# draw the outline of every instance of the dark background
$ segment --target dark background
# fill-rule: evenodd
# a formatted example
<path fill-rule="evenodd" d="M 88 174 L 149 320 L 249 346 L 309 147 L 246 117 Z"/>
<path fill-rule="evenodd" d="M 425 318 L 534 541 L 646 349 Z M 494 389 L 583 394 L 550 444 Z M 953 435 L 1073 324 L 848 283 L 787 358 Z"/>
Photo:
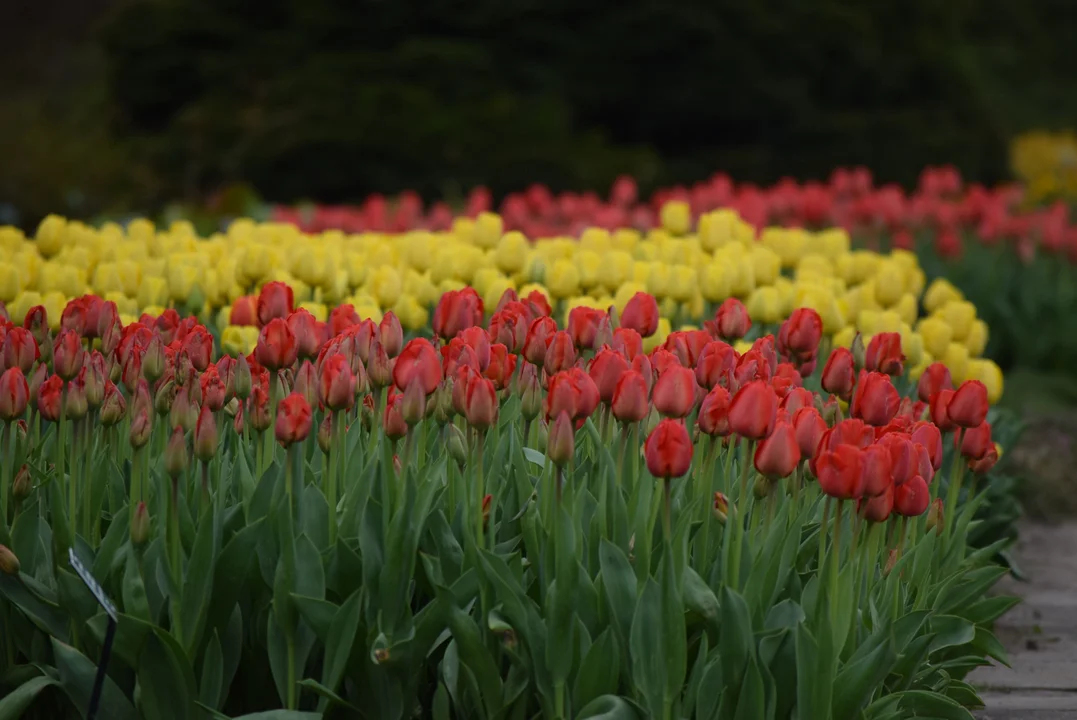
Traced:
<path fill-rule="evenodd" d="M 31 226 L 49 210 L 77 216 L 158 209 L 170 199 L 202 204 L 225 188 L 245 187 L 268 200 L 342 202 L 412 187 L 428 198 L 454 195 L 481 183 L 498 194 L 541 181 L 556 189 L 606 188 L 619 172 L 636 174 L 644 189 L 702 179 L 721 169 L 741 181 L 772 182 L 783 176 L 825 178 L 837 165 L 866 164 L 879 180 L 911 184 L 925 164 L 954 163 L 970 178 L 992 182 L 1008 177 L 1007 143 L 1022 130 L 1065 128 L 1077 115 L 1077 4 L 1071 0 L 520 0 L 1 0 L 0 5 L 0 218 Z"/>

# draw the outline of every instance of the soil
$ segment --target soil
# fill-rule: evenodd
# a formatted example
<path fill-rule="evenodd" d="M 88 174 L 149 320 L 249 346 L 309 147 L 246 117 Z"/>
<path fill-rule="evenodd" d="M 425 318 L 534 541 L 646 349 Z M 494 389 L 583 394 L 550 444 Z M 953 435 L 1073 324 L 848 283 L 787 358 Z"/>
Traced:
<path fill-rule="evenodd" d="M 975 715 L 982 720 L 1077 720 L 1077 519 L 1059 523 L 1026 522 L 1021 526 L 1015 553 L 1018 565 L 1027 577 L 1025 582 L 1006 577 L 993 592 L 1021 597 L 1023 601 L 997 622 L 997 636 L 1009 652 L 1010 668 L 997 664 L 977 670 L 968 680 L 980 689 L 986 708 Z"/>

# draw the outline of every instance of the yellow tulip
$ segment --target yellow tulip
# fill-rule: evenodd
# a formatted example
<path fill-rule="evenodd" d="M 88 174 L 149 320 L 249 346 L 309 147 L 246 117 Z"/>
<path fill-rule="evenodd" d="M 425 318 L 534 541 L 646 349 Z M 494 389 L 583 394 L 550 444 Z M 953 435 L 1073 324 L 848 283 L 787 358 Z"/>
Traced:
<path fill-rule="evenodd" d="M 762 246 L 754 246 L 751 251 L 751 257 L 756 285 L 772 285 L 780 274 L 782 263 L 781 257 L 774 251 Z"/>
<path fill-rule="evenodd" d="M 763 230 L 759 240 L 761 245 L 772 250 L 780 257 L 781 265 L 787 268 L 795 267 L 805 252 L 809 237 L 803 230 L 775 227 L 768 227 Z"/>
<path fill-rule="evenodd" d="M 968 349 L 963 345 L 956 342 L 951 342 L 943 355 L 938 359 L 945 364 L 950 371 L 955 386 L 963 382 L 968 379 L 969 359 Z"/>
<path fill-rule="evenodd" d="M 894 333 L 900 331 L 902 324 L 902 320 L 899 314 L 891 310 L 885 310 L 878 314 L 877 328 L 876 332 L 881 332 Z"/>
<path fill-rule="evenodd" d="M 476 246 L 485 249 L 494 248 L 503 235 L 503 221 L 499 214 L 488 212 L 482 212 L 477 217 L 473 226 L 472 241 Z"/>
<path fill-rule="evenodd" d="M 933 356 L 939 358 L 945 355 L 950 344 L 953 340 L 953 331 L 949 324 L 938 317 L 925 317 L 918 322 L 917 329 L 923 340 L 925 349 Z"/>
<path fill-rule="evenodd" d="M 891 261 L 884 261 L 879 263 L 875 278 L 875 294 L 878 301 L 883 307 L 890 307 L 896 304 L 905 293 L 905 274 L 902 268 L 898 263 Z"/>
<path fill-rule="evenodd" d="M 403 256 L 410 267 L 420 272 L 424 272 L 430 269 L 435 257 L 435 238 L 431 233 L 423 231 L 414 231 L 405 235 L 402 250 Z"/>
<path fill-rule="evenodd" d="M 526 237 L 518 231 L 513 231 L 503 235 L 498 242 L 495 251 L 495 264 L 504 273 L 511 274 L 522 270 L 525 266 L 530 247 Z"/>
<path fill-rule="evenodd" d="M 750 316 L 754 321 L 769 324 L 777 323 L 782 319 L 781 306 L 781 298 L 776 288 L 772 286 L 763 286 L 755 289 L 749 297 L 746 303 L 746 308 Z"/>
<path fill-rule="evenodd" d="M 802 286 L 796 290 L 793 301 L 793 307 L 788 310 L 802 307 L 814 309 L 818 312 L 823 323 L 823 331 L 827 334 L 834 334 L 843 328 L 845 324 L 845 318 L 834 295 L 821 286 Z M 788 314 L 785 308 L 780 308 L 779 313 L 783 317 Z"/>
<path fill-rule="evenodd" d="M 735 261 L 730 263 L 730 267 L 733 272 L 731 279 L 730 287 L 732 295 L 743 298 L 749 296 L 756 287 L 754 272 L 754 266 L 749 257 L 742 256 Z"/>
<path fill-rule="evenodd" d="M 136 301 L 132 298 L 127 296 L 121 292 L 109 292 L 104 295 L 105 300 L 116 304 L 118 313 L 122 314 L 135 315 L 138 311 L 138 307 Z"/>
<path fill-rule="evenodd" d="M 473 235 L 475 223 L 471 218 L 464 216 L 458 216 L 453 220 L 451 233 L 458 242 L 465 243 L 471 243 Z"/>
<path fill-rule="evenodd" d="M 951 302 L 964 300 L 964 295 L 945 278 L 936 278 L 928 287 L 923 297 L 923 304 L 928 313 L 933 313 L 940 309 L 945 305 Z"/>
<path fill-rule="evenodd" d="M 738 340 L 732 345 L 738 354 L 742 355 L 748 352 L 753 347 L 753 343 L 748 341 L 742 340 Z"/>
<path fill-rule="evenodd" d="M 304 301 L 297 306 L 304 309 L 305 309 L 317 320 L 321 322 L 327 322 L 329 314 L 329 309 L 325 304 L 311 301 Z"/>
<path fill-rule="evenodd" d="M 15 299 L 23 289 L 18 269 L 12 265 L 7 263 L 0 263 L 0 301 L 7 303 Z"/>
<path fill-rule="evenodd" d="M 834 276 L 834 266 L 830 259 L 823 255 L 819 254 L 809 254 L 802 257 L 797 264 L 794 275 L 797 280 L 801 280 L 816 277 L 829 277 Z"/>
<path fill-rule="evenodd" d="M 404 294 L 411 295 L 420 305 L 424 307 L 435 304 L 440 297 L 437 287 L 432 283 L 428 274 L 421 274 L 412 270 L 410 270 L 405 273 L 403 285 Z"/>
<path fill-rule="evenodd" d="M 906 357 L 906 361 L 909 366 L 917 365 L 921 363 L 924 357 L 924 344 L 922 336 L 918 333 L 914 332 L 909 325 L 903 324 L 900 330 L 902 350 Z"/>
<path fill-rule="evenodd" d="M 874 277 L 878 270 L 881 260 L 881 256 L 873 252 L 866 250 L 858 250 L 851 253 L 852 261 L 852 278 L 843 278 L 848 282 L 860 282 Z"/>
<path fill-rule="evenodd" d="M 832 342 L 834 347 L 841 347 L 850 348 L 856 336 L 857 331 L 854 325 L 847 325 L 834 334 Z"/>
<path fill-rule="evenodd" d="M 405 293 L 401 295 L 397 302 L 393 307 L 393 311 L 398 317 L 403 327 L 410 331 L 418 331 L 423 329 L 427 324 L 429 317 L 429 313 L 425 306 L 413 295 Z"/>
<path fill-rule="evenodd" d="M 603 262 L 603 257 L 594 251 L 581 249 L 576 253 L 575 261 L 579 274 L 579 282 L 581 287 L 587 289 L 595 287 L 599 282 L 599 270 Z"/>
<path fill-rule="evenodd" d="M 657 328 L 655 334 L 647 338 L 643 338 L 643 351 L 650 352 L 661 345 L 664 344 L 671 332 L 671 327 L 670 320 L 665 317 L 660 317 L 658 321 Z"/>
<path fill-rule="evenodd" d="M 671 278 L 670 267 L 658 262 L 654 262 L 650 264 L 646 280 L 647 292 L 654 296 L 660 300 L 668 296 L 670 289 Z"/>
<path fill-rule="evenodd" d="M 728 209 L 721 209 L 701 215 L 698 223 L 697 234 L 702 247 L 707 251 L 712 253 L 717 249 L 727 244 L 733 240 L 733 224 L 737 217 L 735 211 Z"/>
<path fill-rule="evenodd" d="M 910 293 L 905 293 L 892 308 L 901 318 L 903 322 L 909 325 L 913 325 L 916 321 L 918 314 L 918 304 L 915 296 Z"/>
<path fill-rule="evenodd" d="M 197 269 L 185 264 L 173 264 L 168 267 L 167 279 L 169 291 L 169 297 L 173 302 L 186 303 L 199 277 Z"/>
<path fill-rule="evenodd" d="M 976 379 L 981 381 L 987 389 L 989 403 L 993 405 L 998 403 L 1002 396 L 1004 388 L 1004 377 L 1002 371 L 996 363 L 989 359 L 969 359 L 966 379 Z"/>
<path fill-rule="evenodd" d="M 661 317 L 673 318 L 677 313 L 679 305 L 677 302 L 670 297 L 667 297 L 658 301 L 659 313 Z"/>
<path fill-rule="evenodd" d="M 42 304 L 42 298 L 40 292 L 29 290 L 19 294 L 7 307 L 10 318 L 17 324 L 21 324 L 29 310 L 33 307 Z"/>
<path fill-rule="evenodd" d="M 236 326 L 230 325 L 223 328 L 221 335 L 221 346 L 223 351 L 232 356 L 247 355 L 252 351 L 257 343 L 257 329 L 245 326 Z M 252 343 L 250 329 L 255 331 L 254 337 Z"/>
<path fill-rule="evenodd" d="M 983 355 L 989 337 L 988 326 L 983 320 L 977 319 L 972 324 L 964 342 L 969 351 L 970 357 L 977 358 Z"/>
<path fill-rule="evenodd" d="M 976 317 L 976 310 L 972 303 L 965 301 L 951 301 L 937 310 L 936 314 L 950 325 L 953 331 L 954 341 L 963 341 L 969 334 Z"/>
<path fill-rule="evenodd" d="M 634 263 L 631 255 L 627 252 L 619 250 L 613 250 L 602 256 L 602 261 L 598 268 L 597 275 L 597 283 L 610 292 L 615 292 L 629 277 L 633 270 Z"/>
<path fill-rule="evenodd" d="M 859 312 L 857 316 L 856 326 L 861 333 L 868 334 L 874 334 L 880 331 L 880 312 L 875 310 L 865 309 Z"/>
<path fill-rule="evenodd" d="M 549 268 L 546 274 L 546 284 L 554 298 L 567 298 L 578 294 L 580 285 L 580 274 L 575 264 L 568 260 L 556 260 Z"/>
<path fill-rule="evenodd" d="M 676 200 L 672 200 L 665 203 L 660 210 L 660 216 L 662 228 L 673 235 L 682 235 L 688 232 L 691 222 L 691 213 L 690 208 L 687 202 Z"/>
<path fill-rule="evenodd" d="M 645 240 L 637 244 L 633 249 L 633 258 L 637 261 L 642 261 L 648 263 L 656 261 L 659 257 L 660 249 L 658 245 L 654 242 Z"/>
<path fill-rule="evenodd" d="M 16 252 L 21 249 L 25 241 L 22 231 L 18 228 L 10 226 L 0 226 L 0 251 L 2 251 L 5 257 L 12 255 Z"/>
<path fill-rule="evenodd" d="M 641 238 L 640 234 L 637 230 L 628 228 L 615 230 L 611 237 L 612 246 L 617 249 L 627 252 L 631 254 L 640 242 Z"/>
<path fill-rule="evenodd" d="M 504 293 L 510 289 L 515 290 L 515 285 L 511 279 L 498 274 L 488 279 L 483 286 L 483 291 L 479 293 L 483 299 L 484 305 L 491 313 L 496 307 Z"/>
<path fill-rule="evenodd" d="M 581 233 L 578 246 L 582 249 L 591 251 L 603 256 L 610 251 L 612 241 L 611 236 L 609 231 L 603 228 L 593 227 L 588 227 Z"/>
<path fill-rule="evenodd" d="M 377 323 L 380 323 L 384 316 L 384 314 L 381 308 L 375 304 L 366 303 L 364 304 L 358 304 L 354 306 L 357 313 L 361 319 L 370 319 Z"/>
<path fill-rule="evenodd" d="M 66 242 L 67 228 L 68 223 L 64 218 L 50 214 L 41 221 L 35 234 L 35 239 L 38 250 L 42 256 L 49 258 L 59 253 Z"/>
<path fill-rule="evenodd" d="M 156 305 L 162 306 L 167 304 L 169 297 L 169 286 L 165 279 L 160 277 L 145 277 L 138 290 L 136 297 L 139 307 L 155 306 Z"/>
<path fill-rule="evenodd" d="M 842 228 L 831 228 L 820 231 L 815 234 L 815 241 L 812 246 L 819 252 L 831 259 L 836 258 L 849 252 L 851 244 L 848 233 Z"/>
<path fill-rule="evenodd" d="M 69 299 L 62 293 L 57 291 L 45 292 L 41 302 L 47 313 L 49 329 L 55 332 L 61 328 L 62 311 L 66 306 Z"/>
<path fill-rule="evenodd" d="M 699 271 L 699 286 L 704 298 L 711 303 L 718 303 L 729 297 L 732 293 L 732 285 L 735 278 L 735 272 L 728 263 L 716 260 L 701 267 Z"/>
<path fill-rule="evenodd" d="M 918 297 L 922 294 L 926 283 L 926 276 L 923 270 L 917 268 L 906 274 L 906 288 L 913 296 Z"/>
<path fill-rule="evenodd" d="M 670 272 L 670 279 L 669 296 L 679 303 L 686 303 L 690 301 L 697 291 L 697 273 L 695 269 L 686 265 L 676 265 L 671 267 Z"/>
<path fill-rule="evenodd" d="M 368 273 L 368 268 L 365 255 L 358 252 L 353 251 L 345 253 L 343 260 L 344 266 L 348 274 L 348 282 L 351 287 L 359 287 L 364 284 Z"/>

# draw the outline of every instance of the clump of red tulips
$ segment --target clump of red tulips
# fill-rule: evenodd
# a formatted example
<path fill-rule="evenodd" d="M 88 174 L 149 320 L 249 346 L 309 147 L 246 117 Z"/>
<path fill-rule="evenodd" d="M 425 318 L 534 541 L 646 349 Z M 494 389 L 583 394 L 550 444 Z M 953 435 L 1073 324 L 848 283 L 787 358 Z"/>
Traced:
<path fill-rule="evenodd" d="M 50 684 L 76 706 L 108 625 L 96 602 L 74 581 L 68 552 L 74 552 L 117 606 L 119 621 L 107 697 L 114 717 L 184 717 L 285 708 L 288 717 L 360 708 L 373 717 L 610 717 L 795 718 L 905 717 L 943 707 L 955 718 L 975 696 L 960 675 L 993 648 L 989 625 L 1008 605 L 980 598 L 1002 571 L 989 563 L 997 547 L 970 551 L 967 534 L 998 456 L 985 386 L 973 380 L 954 387 L 944 365 L 930 366 L 915 385 L 906 381 L 899 336 L 875 335 L 863 354 L 824 349 L 823 324 L 815 309 L 797 309 L 774 335 L 760 335 L 740 301 L 725 302 L 703 329 L 675 332 L 648 354 L 641 347 L 659 318 L 655 299 L 641 292 L 618 314 L 577 307 L 561 328 L 546 305 L 507 294 L 492 313 L 471 288 L 445 294 L 434 309 L 432 335 L 406 337 L 392 312 L 376 323 L 339 307 L 324 324 L 296 306 L 289 287 L 270 282 L 248 309 L 260 335 L 250 356 L 216 355 L 212 330 L 172 310 L 123 326 L 111 304 L 91 296 L 72 302 L 60 333 L 49 333 L 43 307 L 0 327 L 0 614 L 0 678 L 26 678 L 15 692 L 28 699 Z"/>

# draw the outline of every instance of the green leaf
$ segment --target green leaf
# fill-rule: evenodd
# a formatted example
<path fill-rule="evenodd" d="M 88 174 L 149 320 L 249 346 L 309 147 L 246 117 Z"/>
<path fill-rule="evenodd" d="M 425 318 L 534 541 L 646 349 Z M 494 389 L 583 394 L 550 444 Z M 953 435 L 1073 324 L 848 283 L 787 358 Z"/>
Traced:
<path fill-rule="evenodd" d="M 900 693 L 900 707 L 919 716 L 938 718 L 949 720 L 973 720 L 973 716 L 970 711 L 963 707 L 954 700 L 942 694 L 928 691 L 916 690 L 910 690 Z"/>
<path fill-rule="evenodd" d="M 62 642 L 68 639 L 69 620 L 59 606 L 41 598 L 36 594 L 31 592 L 25 574 L 18 579 L 0 572 L 0 594 L 4 595 L 16 608 L 27 616 L 41 630 Z"/>
<path fill-rule="evenodd" d="M 183 633 L 183 646 L 188 653 L 193 653 L 200 643 L 203 629 L 205 624 L 207 607 L 213 592 L 213 564 L 217 554 L 214 524 L 212 510 L 207 509 L 200 519 L 194 545 L 187 565 L 180 611 Z"/>
<path fill-rule="evenodd" d="M 743 682 L 743 677 L 754 654 L 754 639 L 751 620 L 748 608 L 743 597 L 727 586 L 723 586 L 721 592 L 721 630 L 719 638 L 718 649 L 721 654 L 724 674 L 723 684 L 726 689 L 740 689 Z"/>
<path fill-rule="evenodd" d="M 151 623 L 151 615 L 142 574 L 142 569 L 136 549 L 129 545 L 127 554 L 126 565 L 121 586 L 121 590 L 124 612 L 131 616 Z"/>
<path fill-rule="evenodd" d="M 209 601 L 208 619 L 207 626 L 223 633 L 242 590 L 255 556 L 255 551 L 262 520 L 256 520 L 235 534 L 224 547 L 213 571 L 213 593 Z"/>
<path fill-rule="evenodd" d="M 361 619 L 361 591 L 356 591 L 345 602 L 336 613 L 330 626 L 329 635 L 325 642 L 325 660 L 323 668 L 322 683 L 325 687 L 335 692 L 344 675 Z M 325 702 L 319 704 L 319 710 L 325 710 Z"/>
<path fill-rule="evenodd" d="M 896 656 L 889 642 L 883 642 L 870 654 L 854 663 L 846 665 L 838 674 L 834 683 L 833 698 L 833 715 L 837 718 L 853 718 L 858 716 L 858 711 L 869 702 L 873 692 L 880 686 L 889 673 Z"/>
<path fill-rule="evenodd" d="M 322 720 L 324 714 L 320 713 L 296 711 L 292 710 L 270 710 L 272 711 L 259 712 L 235 717 L 231 720 Z"/>
<path fill-rule="evenodd" d="M 663 558 L 659 572 L 662 607 L 662 633 L 661 638 L 666 666 L 666 697 L 673 698 L 680 695 L 687 676 L 687 643 L 685 619 L 685 609 L 681 594 L 680 584 L 675 565 L 671 543 L 664 545 Z"/>
<path fill-rule="evenodd" d="M 51 641 L 59 685 L 74 705 L 80 716 L 84 717 L 93 689 L 97 668 L 95 663 L 72 647 L 52 638 Z M 120 720 L 140 720 L 140 716 L 131 703 L 111 678 L 106 676 L 100 700 L 98 717 Z"/>
<path fill-rule="evenodd" d="M 951 615 L 932 616 L 930 623 L 931 629 L 935 636 L 929 647 L 929 654 L 947 648 L 959 646 L 972 642 L 975 637 L 976 629 L 972 623 L 962 618 Z"/>
<path fill-rule="evenodd" d="M 319 640 L 324 644 L 328 644 L 332 624 L 339 611 L 338 606 L 334 603 L 325 600 L 293 594 L 292 599 L 300 614 L 313 631 Z"/>
<path fill-rule="evenodd" d="M 340 706 L 361 714 L 359 710 L 342 698 L 337 693 L 318 682 L 309 678 L 300 681 L 298 685 L 313 692 L 321 698 L 320 705 L 325 704 L 328 708 L 334 705 Z"/>
<path fill-rule="evenodd" d="M 495 717 L 502 709 L 502 682 L 496 663 L 484 645 L 478 628 L 473 619 L 455 606 L 449 611 L 449 621 L 453 637 L 457 645 L 460 661 L 473 673 L 478 686 L 479 696 L 474 699 L 485 706 L 488 717 Z"/>
<path fill-rule="evenodd" d="M 18 720 L 42 690 L 58 683 L 53 678 L 43 675 L 29 679 L 10 692 L 0 700 L 0 720 Z"/>
<path fill-rule="evenodd" d="M 621 666 L 616 637 L 608 627 L 595 640 L 582 660 L 573 688 L 573 706 L 582 707 L 603 695 L 616 693 Z"/>
<path fill-rule="evenodd" d="M 596 698 L 581 709 L 574 720 L 638 720 L 639 716 L 633 707 L 623 699 L 610 693 Z"/>
<path fill-rule="evenodd" d="M 183 720 L 196 717 L 195 699 L 197 695 L 192 671 L 182 649 L 173 638 L 162 631 L 157 630 L 147 638 L 141 654 L 138 669 L 139 682 L 141 689 L 141 709 L 146 720 Z"/>
<path fill-rule="evenodd" d="M 621 549 L 606 539 L 602 539 L 599 550 L 599 559 L 601 570 L 601 577 L 609 610 L 622 644 L 628 642 L 636 606 L 637 577 L 627 557 Z"/>
<path fill-rule="evenodd" d="M 532 463 L 541 467 L 545 467 L 546 459 L 545 454 L 535 449 L 527 447 L 523 447 L 522 449 L 524 457 Z"/>
<path fill-rule="evenodd" d="M 202 662 L 201 681 L 199 685 L 199 699 L 201 704 L 216 709 L 220 706 L 224 669 L 224 659 L 218 634 L 215 630 L 210 636 L 204 653 Z"/>
<path fill-rule="evenodd" d="M 662 610 L 661 591 L 654 579 L 648 578 L 636 607 L 631 629 L 630 646 L 633 679 L 636 687 L 645 700 L 649 711 L 653 717 L 662 717 L 666 687 L 666 669 L 661 637 L 662 629 Z"/>
<path fill-rule="evenodd" d="M 684 602 L 688 609 L 700 615 L 712 627 L 717 627 L 720 608 L 718 600 L 715 594 L 698 573 L 690 567 L 686 567 L 684 581 Z"/>
<path fill-rule="evenodd" d="M 754 658 L 750 657 L 744 676 L 737 703 L 736 711 L 734 716 L 735 720 L 758 720 L 765 717 L 766 705 L 764 681 Z"/>
<path fill-rule="evenodd" d="M 797 625 L 796 634 L 797 679 L 797 718 L 830 718 L 831 700 L 829 696 L 831 688 L 824 686 L 824 671 L 820 664 L 820 653 L 818 644 L 804 623 Z M 824 634 L 829 635 L 829 630 L 823 629 Z"/>

